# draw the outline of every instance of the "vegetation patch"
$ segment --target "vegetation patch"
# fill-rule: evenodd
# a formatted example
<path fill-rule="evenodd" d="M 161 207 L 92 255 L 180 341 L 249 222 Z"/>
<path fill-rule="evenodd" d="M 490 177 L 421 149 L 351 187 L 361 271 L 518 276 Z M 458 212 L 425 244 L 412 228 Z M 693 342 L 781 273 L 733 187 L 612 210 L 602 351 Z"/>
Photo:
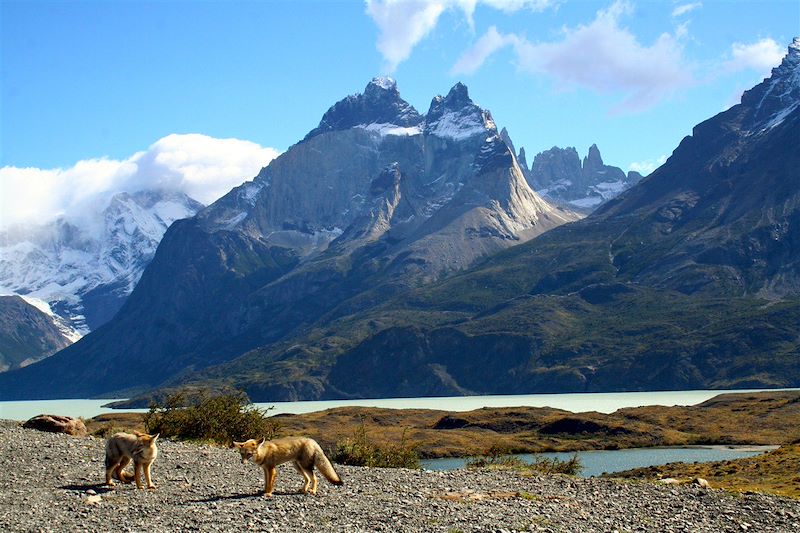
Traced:
<path fill-rule="evenodd" d="M 748 458 L 705 463 L 672 463 L 665 465 L 642 468 L 607 475 L 607 477 L 614 477 L 656 480 L 669 478 L 682 479 L 702 478 L 707 480 L 713 488 L 720 488 L 736 492 L 760 492 L 785 496 L 800 498 L 800 443 L 786 444 L 774 451 Z"/>
<path fill-rule="evenodd" d="M 377 442 L 368 437 L 366 426 L 363 421 L 356 429 L 353 436 L 337 444 L 332 456 L 333 461 L 342 464 L 358 466 L 393 468 L 420 468 L 420 460 L 417 448 L 408 441 L 404 432 L 401 437 L 399 443 Z"/>
<path fill-rule="evenodd" d="M 521 457 L 511 454 L 508 449 L 498 445 L 493 445 L 481 456 L 469 459 L 465 465 L 469 468 L 488 468 L 511 469 L 526 472 L 533 472 L 545 474 L 559 474 L 576 475 L 584 468 L 577 454 L 573 454 L 568 460 L 562 460 L 554 457 L 550 458 L 534 455 L 534 462 L 526 462 Z"/>
<path fill-rule="evenodd" d="M 148 434 L 159 433 L 163 436 L 184 440 L 193 440 L 210 441 L 222 444 L 229 444 L 234 440 L 239 441 L 264 437 L 268 439 L 274 438 L 277 434 L 280 425 L 267 417 L 267 410 L 261 410 L 252 405 L 245 394 L 229 394 L 214 396 L 201 395 L 190 401 L 181 393 L 176 393 L 166 399 L 163 405 L 152 404 L 148 413 L 144 415 L 144 425 Z"/>

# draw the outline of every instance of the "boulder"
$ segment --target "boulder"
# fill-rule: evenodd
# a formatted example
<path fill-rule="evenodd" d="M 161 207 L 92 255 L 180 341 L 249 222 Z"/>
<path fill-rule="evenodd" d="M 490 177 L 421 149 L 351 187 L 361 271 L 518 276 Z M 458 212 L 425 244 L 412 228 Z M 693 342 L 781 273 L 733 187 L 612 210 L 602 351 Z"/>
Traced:
<path fill-rule="evenodd" d="M 58 433 L 65 433 L 74 436 L 86 436 L 88 432 L 83 420 L 66 416 L 41 414 L 26 421 L 23 425 L 24 428 L 35 429 L 40 431 L 44 431 Z"/>

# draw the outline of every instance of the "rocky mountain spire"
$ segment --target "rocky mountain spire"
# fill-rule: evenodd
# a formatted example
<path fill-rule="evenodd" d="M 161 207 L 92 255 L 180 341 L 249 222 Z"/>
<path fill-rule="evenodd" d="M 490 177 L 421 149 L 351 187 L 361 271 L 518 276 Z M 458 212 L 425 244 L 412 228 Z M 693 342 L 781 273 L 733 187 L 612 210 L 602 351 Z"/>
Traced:
<path fill-rule="evenodd" d="M 413 106 L 401 98 L 394 79 L 386 77 L 375 77 L 367 85 L 363 93 L 351 95 L 333 105 L 323 116 L 317 128 L 310 131 L 303 140 L 307 140 L 325 132 L 347 129 L 359 125 L 382 124 L 389 124 L 404 127 L 416 126 L 424 120 Z"/>
<path fill-rule="evenodd" d="M 770 77 L 750 90 L 744 92 L 741 100 L 741 104 L 752 109 L 752 115 L 742 123 L 742 129 L 748 130 L 754 133 L 762 129 L 774 127 L 779 122 L 800 105 L 800 37 L 795 37 L 780 65 L 772 70 Z"/>
<path fill-rule="evenodd" d="M 426 117 L 425 134 L 453 140 L 461 140 L 488 133 L 498 135 L 497 129 L 490 112 L 475 104 L 469 96 L 467 87 L 463 83 L 459 82 L 451 88 L 446 97 L 438 96 L 433 98 Z"/>

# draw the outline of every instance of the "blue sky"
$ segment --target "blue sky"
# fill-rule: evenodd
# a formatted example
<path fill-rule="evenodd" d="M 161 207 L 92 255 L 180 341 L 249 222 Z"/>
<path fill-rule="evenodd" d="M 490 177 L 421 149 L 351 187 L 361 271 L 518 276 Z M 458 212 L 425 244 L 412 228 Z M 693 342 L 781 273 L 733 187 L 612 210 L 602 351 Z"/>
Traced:
<path fill-rule="evenodd" d="M 474 100 L 491 111 L 498 125 L 507 127 L 517 147 L 525 146 L 529 156 L 553 146 L 575 146 L 582 156 L 596 142 L 606 162 L 623 167 L 650 170 L 674 149 L 695 124 L 734 104 L 743 90 L 760 81 L 779 62 L 792 38 L 800 32 L 800 2 L 618 1 L 491 0 L 294 2 L 84 1 L 0 1 L 2 99 L 0 145 L 3 196 L 39 183 L 23 197 L 34 203 L 50 193 L 49 211 L 58 211 L 76 186 L 100 190 L 118 182 L 163 183 L 153 173 L 173 174 L 171 183 L 194 183 L 196 195 L 209 202 L 220 191 L 251 178 L 261 164 L 303 137 L 335 101 L 361 90 L 374 75 L 392 75 L 403 97 L 424 113 L 434 95 L 446 93 L 458 80 L 466 83 Z M 16 220 L 11 207 L 3 201 L 1 217 Z"/>

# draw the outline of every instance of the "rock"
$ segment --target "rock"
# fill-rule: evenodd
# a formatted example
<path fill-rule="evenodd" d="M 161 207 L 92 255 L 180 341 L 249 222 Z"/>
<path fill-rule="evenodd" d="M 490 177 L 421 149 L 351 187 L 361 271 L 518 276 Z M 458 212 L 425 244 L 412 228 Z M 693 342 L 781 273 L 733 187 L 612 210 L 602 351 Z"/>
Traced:
<path fill-rule="evenodd" d="M 703 488 L 711 488 L 710 484 L 706 479 L 697 477 L 692 480 L 692 484 L 694 484 L 699 486 Z"/>
<path fill-rule="evenodd" d="M 87 505 L 94 505 L 98 504 L 102 501 L 102 497 L 99 495 L 89 495 L 84 499 L 84 503 Z"/>
<path fill-rule="evenodd" d="M 55 433 L 65 433 L 74 436 L 82 437 L 88 434 L 87 429 L 83 421 L 77 418 L 58 415 L 49 415 L 41 414 L 26 421 L 22 426 L 25 428 Z"/>

